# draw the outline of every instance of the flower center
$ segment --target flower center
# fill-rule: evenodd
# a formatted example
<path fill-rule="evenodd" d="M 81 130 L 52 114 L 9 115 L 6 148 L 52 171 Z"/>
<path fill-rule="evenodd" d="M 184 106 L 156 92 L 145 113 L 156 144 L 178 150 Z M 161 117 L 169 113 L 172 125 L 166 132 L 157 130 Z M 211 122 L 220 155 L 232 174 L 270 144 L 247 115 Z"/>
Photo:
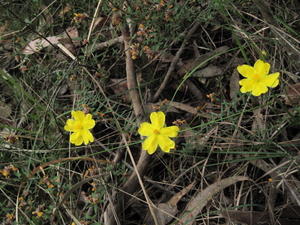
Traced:
<path fill-rule="evenodd" d="M 76 127 L 74 128 L 79 130 L 83 129 L 83 127 L 81 123 L 78 123 L 74 126 Z"/>
<path fill-rule="evenodd" d="M 253 79 L 257 82 L 259 82 L 262 78 L 263 77 L 259 74 L 253 74 Z"/>
<path fill-rule="evenodd" d="M 155 135 L 159 135 L 160 133 L 160 131 L 156 129 L 153 131 Z"/>

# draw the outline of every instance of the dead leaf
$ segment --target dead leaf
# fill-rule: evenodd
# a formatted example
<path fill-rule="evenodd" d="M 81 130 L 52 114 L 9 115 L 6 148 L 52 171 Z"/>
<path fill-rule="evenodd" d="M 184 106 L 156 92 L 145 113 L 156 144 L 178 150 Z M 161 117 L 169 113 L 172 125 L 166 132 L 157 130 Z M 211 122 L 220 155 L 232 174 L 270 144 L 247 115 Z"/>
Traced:
<path fill-rule="evenodd" d="M 223 74 L 223 69 L 220 67 L 213 65 L 209 65 L 203 69 L 197 71 L 192 74 L 193 77 L 204 78 L 209 78 L 219 76 Z"/>
<path fill-rule="evenodd" d="M 190 105 L 178 102 L 171 101 L 167 103 L 169 104 L 169 105 L 176 108 L 181 110 L 184 111 L 188 112 L 192 114 L 197 114 L 198 111 L 197 108 L 190 106 Z"/>
<path fill-rule="evenodd" d="M 177 204 L 185 194 L 191 190 L 195 183 L 196 182 L 191 183 L 191 184 L 184 188 L 179 192 L 172 196 L 169 201 L 165 203 L 161 203 L 157 205 L 157 208 L 154 208 L 155 213 L 158 221 L 158 225 L 164 225 L 169 223 L 177 213 L 178 212 L 177 205 Z M 145 218 L 144 224 L 150 225 L 154 225 L 155 224 L 151 215 L 149 211 Z"/>
<path fill-rule="evenodd" d="M 66 31 L 59 35 L 55 36 L 51 36 L 44 38 L 39 38 L 29 42 L 23 50 L 22 53 L 26 55 L 37 53 L 43 49 L 51 45 L 57 45 L 61 39 L 71 38 L 72 39 L 78 38 L 78 32 L 77 28 L 73 27 L 70 27 L 66 29 Z"/>
<path fill-rule="evenodd" d="M 58 40 L 62 38 L 58 36 L 50 36 L 52 37 L 47 37 L 44 39 L 36 39 L 32 41 L 23 49 L 22 53 L 27 55 L 36 53 L 47 47 L 51 45 L 55 45 L 60 42 Z"/>
<path fill-rule="evenodd" d="M 295 83 L 297 84 L 288 85 L 286 88 L 285 103 L 288 105 L 300 105 L 300 83 Z"/>
<path fill-rule="evenodd" d="M 180 223 L 183 224 L 187 225 L 191 225 L 194 223 L 197 216 L 207 204 L 213 197 L 216 194 L 222 190 L 235 183 L 241 181 L 249 180 L 249 178 L 244 176 L 235 176 L 233 177 L 225 178 L 210 185 L 202 191 L 201 189 L 197 194 L 196 194 L 194 198 L 192 198 L 185 208 L 185 209 L 180 217 Z"/>
<path fill-rule="evenodd" d="M 178 74 L 183 75 L 184 75 L 192 70 L 196 67 L 200 65 L 202 66 L 198 68 L 198 69 L 202 68 L 206 66 L 208 62 L 208 59 L 215 55 L 220 54 L 223 52 L 225 52 L 230 48 L 227 46 L 222 46 L 212 51 L 205 54 L 198 56 L 200 57 L 195 57 L 191 59 L 187 60 L 185 60 L 178 71 Z"/>

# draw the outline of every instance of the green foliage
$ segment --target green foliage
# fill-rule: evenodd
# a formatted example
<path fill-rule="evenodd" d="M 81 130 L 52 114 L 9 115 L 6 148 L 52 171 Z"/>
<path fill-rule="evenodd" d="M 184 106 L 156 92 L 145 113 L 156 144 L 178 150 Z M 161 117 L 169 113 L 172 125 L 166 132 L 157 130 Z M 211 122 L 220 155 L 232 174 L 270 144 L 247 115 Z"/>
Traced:
<path fill-rule="evenodd" d="M 299 130 L 299 106 L 285 104 L 285 88 L 288 84 L 298 82 L 297 58 L 290 57 L 286 42 L 298 50 L 299 31 L 294 20 L 295 12 L 291 13 L 293 1 L 285 1 L 283 8 L 278 0 L 272 7 L 277 31 L 285 37 L 285 41 L 279 41 L 270 28 L 263 20 L 257 7 L 252 1 L 205 0 L 149 0 L 129 1 L 127 6 L 120 0 L 103 1 L 96 19 L 104 18 L 91 32 L 89 43 L 84 43 L 88 36 L 98 0 L 80 1 L 61 0 L 53 1 L 30 0 L 26 1 L 0 1 L 0 102 L 11 110 L 6 116 L 0 115 L 0 218 L 6 218 L 6 214 L 18 215 L 18 224 L 48 224 L 54 221 L 58 224 L 71 224 L 74 219 L 96 225 L 102 224 L 103 213 L 113 190 L 118 190 L 128 179 L 133 170 L 121 134 L 124 134 L 135 159 L 139 156 L 142 141 L 136 132 L 138 127 L 127 87 L 124 45 L 119 43 L 103 48 L 98 48 L 98 44 L 120 36 L 123 25 L 132 24 L 132 37 L 130 44 L 136 44 L 137 58 L 133 61 L 138 77 L 138 89 L 147 113 L 158 108 L 168 114 L 167 127 L 177 120 L 186 120 L 176 141 L 176 150 L 167 155 L 155 154 L 147 165 L 147 175 L 143 180 L 152 202 L 160 202 L 195 180 L 198 182 L 194 190 L 200 186 L 212 183 L 221 176 L 248 175 L 257 183 L 246 186 L 235 186 L 236 190 L 223 192 L 233 198 L 245 197 L 241 205 L 225 205 L 217 199 L 210 205 L 212 213 L 218 213 L 221 206 L 234 209 L 241 207 L 251 210 L 258 205 L 260 191 L 271 187 L 260 177 L 267 172 L 252 163 L 261 160 L 269 165 L 278 166 L 282 160 L 295 158 L 298 153 L 297 137 Z M 238 64 L 245 63 L 252 65 L 260 56 L 271 63 L 273 71 L 280 71 L 280 86 L 258 99 L 238 93 L 232 99 L 230 94 L 233 74 Z M 62 129 L 72 110 L 88 110 L 97 122 L 93 132 L 96 140 L 92 145 L 76 147 L 69 143 L 69 134 Z M 22 53 L 26 45 L 37 38 L 61 35 L 68 27 L 76 27 L 79 35 L 72 40 L 65 38 L 62 42 L 78 60 L 74 61 L 57 47 L 49 46 L 34 54 L 26 55 Z M 166 88 L 156 103 L 149 102 L 149 98 L 158 88 L 165 76 L 172 60 L 189 30 L 196 21 L 202 24 L 188 42 Z M 185 65 L 221 46 L 227 46 L 229 50 L 202 59 L 182 76 L 176 73 Z M 195 72 L 211 65 L 222 68 L 222 74 L 217 77 L 196 77 Z M 203 103 L 189 89 L 186 81 L 193 81 L 203 93 Z M 141 224 L 143 218 L 133 210 L 127 215 L 129 223 Z M 188 108 L 173 107 L 166 99 L 199 109 L 196 113 Z M 77 23 L 74 19 L 74 13 L 86 13 L 85 17 Z M 134 200 L 131 205 L 140 207 L 144 213 L 144 204 Z M 117 14 L 121 23 L 113 25 L 112 20 Z M 146 45 L 150 48 L 153 58 L 143 49 Z M 188 194 L 180 204 L 185 204 L 192 196 Z M 144 198 L 140 191 L 134 195 L 139 200 Z M 32 212 L 43 211 L 41 218 Z M 249 198 L 249 187 L 254 189 Z M 262 50 L 267 51 L 266 55 L 262 56 Z M 288 199 L 282 194 L 279 199 Z M 166 58 L 155 58 L 161 54 Z M 13 220 L 6 224 L 17 224 Z M 119 163 L 111 163 L 116 158 Z"/>

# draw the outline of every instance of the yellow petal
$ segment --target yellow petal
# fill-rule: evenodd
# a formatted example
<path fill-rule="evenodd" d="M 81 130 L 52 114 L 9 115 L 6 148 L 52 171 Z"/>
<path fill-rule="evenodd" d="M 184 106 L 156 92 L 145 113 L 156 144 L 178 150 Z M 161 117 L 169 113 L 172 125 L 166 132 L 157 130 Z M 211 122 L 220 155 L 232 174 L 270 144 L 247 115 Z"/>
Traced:
<path fill-rule="evenodd" d="M 262 82 L 267 86 L 272 88 L 276 87 L 279 83 L 279 78 L 278 80 L 280 73 L 278 72 L 271 74 L 265 77 L 263 81 Z"/>
<path fill-rule="evenodd" d="M 259 83 L 253 88 L 252 93 L 252 95 L 256 96 L 260 96 L 260 95 L 265 93 L 269 90 L 268 89 L 264 84 L 260 83 Z"/>
<path fill-rule="evenodd" d="M 160 129 L 160 134 L 166 136 L 171 137 L 175 137 L 177 136 L 179 131 L 179 127 L 177 126 L 171 126 L 169 127 L 165 127 Z"/>
<path fill-rule="evenodd" d="M 163 127 L 165 124 L 165 114 L 163 112 L 159 111 L 160 112 L 153 112 L 150 114 L 150 118 L 151 122 L 155 129 L 159 129 Z"/>
<path fill-rule="evenodd" d="M 82 136 L 84 144 L 86 145 L 90 142 L 94 142 L 94 138 L 92 134 L 89 130 L 83 130 L 82 132 Z"/>
<path fill-rule="evenodd" d="M 68 119 L 65 126 L 64 125 L 64 130 L 72 132 L 74 131 L 74 127 L 75 123 L 74 125 L 75 121 L 72 119 Z"/>
<path fill-rule="evenodd" d="M 170 152 L 170 148 L 171 149 L 175 148 L 175 142 L 171 140 L 171 139 L 167 137 L 162 135 L 158 135 L 157 139 L 158 141 L 158 143 L 162 151 L 166 152 Z"/>
<path fill-rule="evenodd" d="M 247 78 L 248 77 L 254 76 L 253 75 L 255 72 L 254 68 L 252 66 L 246 65 L 240 65 L 242 66 L 238 66 L 237 69 L 239 73 L 243 76 Z"/>
<path fill-rule="evenodd" d="M 270 68 L 270 64 L 265 62 L 261 60 L 257 60 L 254 65 L 255 72 L 259 75 L 267 75 L 269 72 Z"/>
<path fill-rule="evenodd" d="M 80 111 L 72 111 L 71 114 L 74 119 L 77 120 L 81 121 L 84 120 L 85 115 L 84 112 Z"/>
<path fill-rule="evenodd" d="M 156 135 L 152 135 L 145 139 L 142 145 L 142 149 L 147 151 L 149 155 L 150 154 L 153 154 L 156 150 L 158 146 L 157 140 L 157 136 Z"/>
<path fill-rule="evenodd" d="M 239 81 L 239 84 L 242 86 L 240 90 L 243 94 L 244 93 L 252 91 L 255 85 L 254 81 L 252 79 L 248 78 L 247 79 L 243 79 Z"/>
<path fill-rule="evenodd" d="M 85 114 L 85 117 L 83 121 L 83 128 L 86 129 L 92 129 L 95 125 L 95 120 L 92 119 L 92 115 L 91 114 L 87 114 L 86 116 Z"/>
<path fill-rule="evenodd" d="M 152 125 L 153 124 L 151 124 L 147 122 L 144 122 L 140 124 L 140 128 L 138 129 L 138 133 L 142 136 L 148 136 L 153 135 L 153 131 L 154 129 Z"/>
<path fill-rule="evenodd" d="M 70 136 L 70 143 L 75 144 L 77 146 L 81 145 L 83 143 L 83 139 L 81 133 L 82 132 L 74 132 L 76 133 L 72 133 Z"/>

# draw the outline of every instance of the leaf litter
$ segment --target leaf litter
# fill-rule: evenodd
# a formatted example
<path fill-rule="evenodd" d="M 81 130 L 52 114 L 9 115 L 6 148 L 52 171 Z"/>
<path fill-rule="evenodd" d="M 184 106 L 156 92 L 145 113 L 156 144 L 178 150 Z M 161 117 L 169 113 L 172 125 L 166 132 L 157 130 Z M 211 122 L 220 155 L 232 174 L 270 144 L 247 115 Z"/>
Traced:
<path fill-rule="evenodd" d="M 22 53 L 26 55 L 30 55 L 36 53 L 38 53 L 45 48 L 51 46 L 55 46 L 60 43 L 61 40 L 63 39 L 67 39 L 71 38 L 72 39 L 76 39 L 79 37 L 78 30 L 74 27 L 70 27 L 66 29 L 66 31 L 60 34 L 55 36 L 51 36 L 43 38 L 39 38 L 31 41 L 26 45 L 22 51 Z"/>
<path fill-rule="evenodd" d="M 138 14 L 152 1 L 143 1 L 143 7 L 136 7 L 137 2 L 129 6 L 111 5 L 99 1 L 100 9 L 97 13 L 93 4 L 86 11 L 69 4 L 47 8 L 48 20 L 56 22 L 57 18 L 48 13 L 57 14 L 60 21 L 65 20 L 61 27 L 68 27 L 67 31 L 56 35 L 33 39 L 19 50 L 26 58 L 23 62 L 12 56 L 5 65 L 5 71 L 13 77 L 15 82 L 26 81 L 25 90 L 36 97 L 36 104 L 18 108 L 16 103 L 0 106 L 0 124 L 9 125 L 21 139 L 18 144 L 19 148 L 10 148 L 11 152 L 20 151 L 18 162 L 26 168 L 37 168 L 50 158 L 63 159 L 67 153 L 79 156 L 92 154 L 96 160 L 116 157 L 117 166 L 101 167 L 94 161 L 63 164 L 47 168 L 43 172 L 52 184 L 53 199 L 45 197 L 46 203 L 61 202 L 61 213 L 67 222 L 81 224 L 102 222 L 103 214 L 111 205 L 116 210 L 113 215 L 120 224 L 142 223 L 148 210 L 142 201 L 135 203 L 141 208 L 138 219 L 130 204 L 135 198 L 143 201 L 144 195 L 137 191 L 127 193 L 130 200 L 119 204 L 112 193 L 112 189 L 121 192 L 123 183 L 128 179 L 132 170 L 123 151 L 124 143 L 119 142 L 120 138 L 117 122 L 122 124 L 134 156 L 138 161 L 140 145 L 135 129 L 142 116 L 134 116 L 126 72 L 127 62 L 122 27 L 128 16 L 131 30 L 130 42 L 133 65 L 137 72 L 138 90 L 147 113 L 162 110 L 169 114 L 168 124 L 182 123 L 183 131 L 177 141 L 174 153 L 166 155 L 155 155 L 151 160 L 145 160 L 148 172 L 140 174 L 165 183 L 179 184 L 169 188 L 149 184 L 149 196 L 155 204 L 154 210 L 160 224 L 180 223 L 193 224 L 202 224 L 204 219 L 214 224 L 239 223 L 268 222 L 283 219 L 275 214 L 283 205 L 299 205 L 299 174 L 297 170 L 298 161 L 293 159 L 299 153 L 297 139 L 299 130 L 297 123 L 289 120 L 298 118 L 299 99 L 297 77 L 292 80 L 283 76 L 289 84 L 283 93 L 281 87 L 259 100 L 251 98 L 244 107 L 247 96 L 240 94 L 239 75 L 235 68 L 246 61 L 253 62 L 261 55 L 258 48 L 266 49 L 270 46 L 276 46 L 276 53 L 270 48 L 268 61 L 274 61 L 274 67 L 295 72 L 292 65 L 288 65 L 288 55 L 267 31 L 266 24 L 259 18 L 250 24 L 232 14 L 232 10 L 252 18 L 248 11 L 255 12 L 256 6 L 241 5 L 226 12 L 231 15 L 227 18 L 219 17 L 220 7 L 217 14 L 204 20 L 205 25 L 196 31 L 186 45 L 174 68 L 167 85 L 155 102 L 150 101 L 175 57 L 182 40 L 179 33 L 175 38 L 169 33 L 164 43 L 161 39 L 173 22 L 179 26 L 171 32 L 186 32 L 187 23 L 183 26 L 175 15 L 188 6 L 192 9 L 196 4 L 205 17 L 205 6 L 214 7 L 208 1 L 200 5 L 194 1 L 178 1 L 178 5 L 170 5 L 170 1 L 161 1 L 143 15 Z M 59 127 L 61 121 L 72 108 L 81 109 L 83 104 L 88 106 L 95 115 L 105 115 L 105 122 L 100 118 L 95 130 L 96 144 L 83 149 L 67 146 L 67 137 Z M 98 185 L 95 193 L 87 182 L 70 193 L 64 185 L 58 186 L 50 178 L 56 176 L 70 184 L 80 182 L 82 169 L 91 165 L 108 174 L 100 178 L 88 178 Z M 90 199 L 102 199 L 96 204 L 85 200 L 83 209 L 78 203 L 58 200 L 63 193 L 69 193 L 69 197 L 84 196 Z M 47 59 L 48 52 L 40 54 L 46 47 L 52 51 L 51 46 L 58 47 L 74 61 L 67 60 L 55 52 L 56 64 Z M 44 183 L 38 184 L 32 178 L 30 189 L 34 192 L 40 186 L 39 193 L 49 188 Z M 77 85 L 66 85 L 53 91 L 56 79 L 66 83 L 72 81 Z M 38 209 L 41 204 L 34 196 L 23 195 Z M 42 115 L 37 113 L 36 106 L 40 102 L 47 103 Z M 240 193 L 236 192 L 239 182 L 252 183 L 251 188 L 240 188 Z M 263 188 L 274 191 L 266 194 L 269 199 L 257 198 Z M 151 23 L 152 15 L 158 16 L 166 13 L 159 23 Z M 74 12 L 82 12 L 84 20 L 73 21 Z M 22 137 L 22 130 L 33 131 L 36 137 Z M 91 34 L 89 43 L 82 44 L 79 40 L 89 33 Z M 98 92 L 101 86 L 110 98 L 105 98 Z M 170 197 L 161 202 L 157 201 L 167 191 Z M 39 72 L 39 65 L 50 68 L 48 72 Z M 152 217 L 148 213 L 146 224 L 154 224 Z M 6 35 L 8 27 L 5 23 L 1 28 L 1 32 Z M 274 203 L 267 211 L 259 209 L 268 207 L 268 199 Z M 16 72 L 21 61 L 24 70 Z M 233 211 L 229 210 L 232 206 L 243 207 Z M 16 125 L 13 116 L 22 122 Z M 188 144 L 192 145 L 192 151 L 187 150 Z M 42 119 L 36 124 L 35 116 Z M 26 208 L 22 208 L 27 214 L 32 215 Z M 24 163 L 28 158 L 32 159 L 29 164 Z M 134 186 L 131 190 L 139 190 L 139 186 Z M 230 20 L 229 27 L 222 26 Z M 76 47 L 86 47 L 88 52 Z M 133 7 L 134 11 L 127 11 L 128 7 Z M 255 184 L 247 176 L 256 179 Z M 10 98 L 19 98 L 12 93 Z M 3 190 L 11 188 L 5 184 Z M 227 197 L 218 198 L 219 193 Z M 93 20 L 87 15 L 95 15 Z M 14 55 L 7 51 L 3 54 Z M 20 185 L 16 179 L 14 185 Z"/>

